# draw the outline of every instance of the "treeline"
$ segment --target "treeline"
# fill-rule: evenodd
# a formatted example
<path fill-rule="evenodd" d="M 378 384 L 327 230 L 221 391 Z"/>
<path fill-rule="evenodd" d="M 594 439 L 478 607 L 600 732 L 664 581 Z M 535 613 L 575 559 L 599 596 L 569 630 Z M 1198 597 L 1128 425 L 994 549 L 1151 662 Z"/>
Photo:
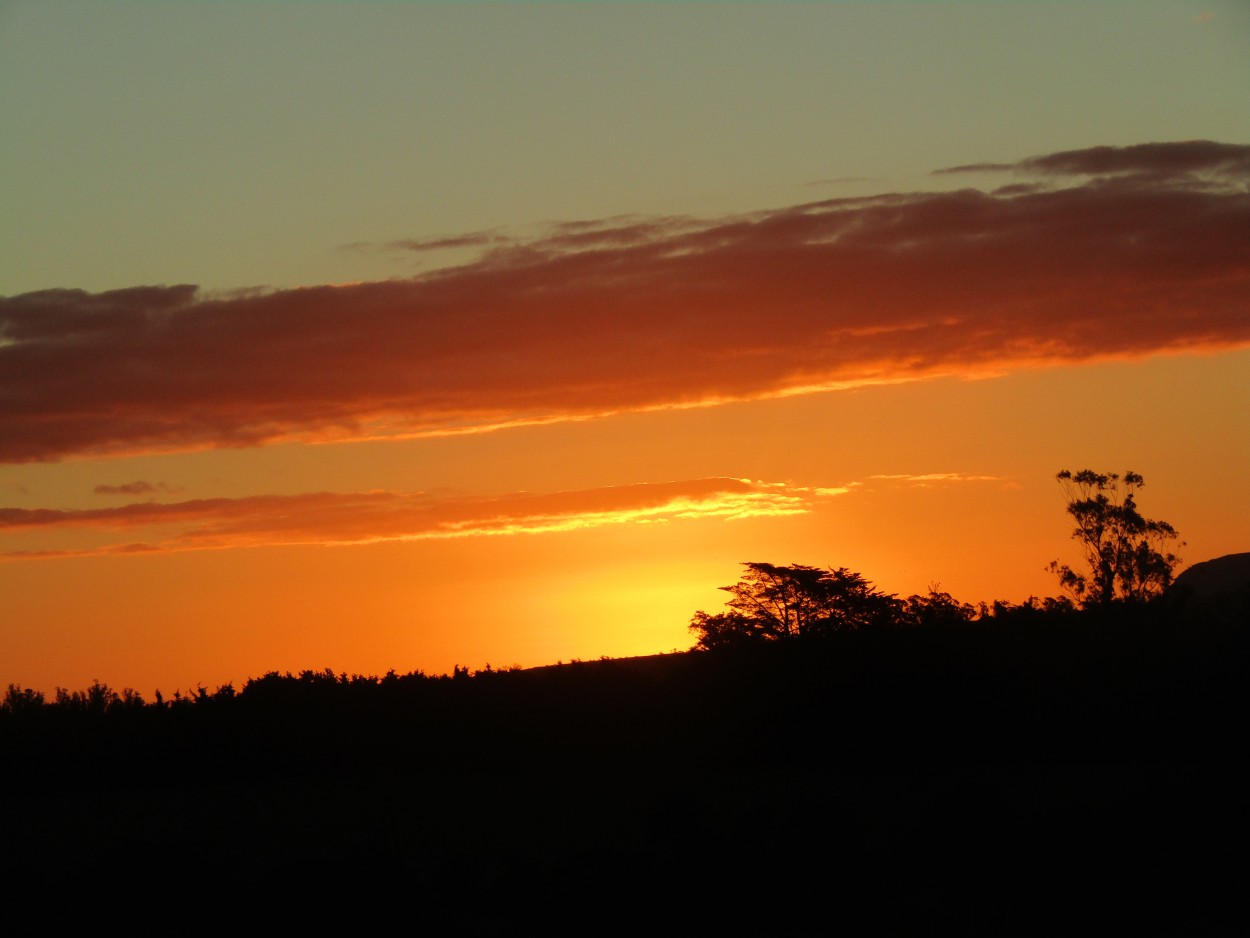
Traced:
<path fill-rule="evenodd" d="M 836 729 L 846 743 L 872 753 L 883 736 L 941 753 L 942 739 L 964 754 L 1122 748 L 1192 747 L 1246 712 L 1250 608 L 1244 596 L 1202 601 L 1172 593 L 1150 602 L 1081 607 L 1060 599 L 963 605 L 942 592 L 898 601 L 864 589 L 851 602 L 791 603 L 767 612 L 723 614 L 738 630 L 713 631 L 704 612 L 691 625 L 705 635 L 691 652 L 627 659 L 604 659 L 534 668 L 455 667 L 451 674 L 352 675 L 327 669 L 267 674 L 244 682 L 147 699 L 130 688 L 117 691 L 98 681 L 82 692 L 59 689 L 51 697 L 11 684 L 0 701 L 0 744 L 39 744 L 51 761 L 73 762 L 89 749 L 160 762 L 161 752 L 195 753 L 223 745 L 231 756 L 275 764 L 275 752 L 311 764 L 336 747 L 369 760 L 467 760 L 480 764 L 509 757 L 634 752 L 781 752 L 790 741 Z M 1015 725 L 1002 739 L 987 727 L 994 721 Z M 812 583 L 842 582 L 816 570 Z M 864 609 L 892 614 L 856 618 Z M 769 568 L 770 576 L 794 568 Z"/>
<path fill-rule="evenodd" d="M 478 670 L 456 664 L 451 673 L 431 674 L 419 669 L 401 674 L 392 669 L 381 676 L 323 670 L 305 669 L 296 673 L 271 671 L 258 678 L 248 678 L 239 689 L 231 681 L 214 689 L 199 686 L 166 694 L 158 688 L 150 699 L 129 686 L 119 690 L 97 680 L 81 691 L 58 687 L 50 694 L 10 682 L 0 700 L 0 718 L 51 712 L 97 716 L 133 713 L 140 710 L 161 711 L 220 708 L 239 698 L 249 702 L 310 701 L 333 696 L 345 703 L 375 695 L 380 698 L 416 698 L 440 693 L 438 688 L 454 683 L 457 688 L 472 680 L 479 685 L 516 672 L 565 667 L 561 664 L 523 670 L 519 665 L 495 669 L 488 663 Z M 896 601 L 900 616 L 871 623 L 867 627 L 931 627 L 991 620 L 1001 622 L 1038 613 L 1059 614 L 1075 611 L 1070 601 L 1032 598 L 1019 605 L 1001 601 L 975 606 L 957 602 L 944 592 Z M 575 659 L 567 664 L 570 669 L 584 662 Z"/>
<path fill-rule="evenodd" d="M 150 710 L 181 710 L 197 707 L 220 706 L 240 695 L 231 681 L 211 691 L 202 685 L 187 691 L 176 690 L 168 697 L 158 688 L 150 701 L 133 688 L 126 687 L 119 691 L 97 680 L 84 690 L 74 692 L 58 686 L 51 697 L 38 690 L 10 683 L 0 703 L 0 713 L 25 714 L 46 711 L 97 715 L 131 712 L 146 708 Z M 498 673 L 488 663 L 485 668 L 475 672 L 466 667 L 454 666 L 452 674 L 429 675 L 419 670 L 400 675 L 391 669 L 384 676 L 337 673 L 328 668 L 321 671 L 305 669 L 297 674 L 270 672 L 259 678 L 246 680 L 241 693 L 251 696 L 266 696 L 275 684 L 291 684 L 305 689 L 339 685 L 357 688 L 378 686 L 389 688 L 397 686 L 411 687 L 414 683 L 464 680 L 473 675 Z"/>
<path fill-rule="evenodd" d="M 1027 640 L 1036 651 L 1046 647 L 1056 651 L 1056 666 L 1065 661 L 1072 645 L 1120 643 L 1106 650 L 1129 662 L 1152 649 L 1197 647 L 1214 640 L 1237 643 L 1250 616 L 1250 596 L 1245 592 L 1198 599 L 1180 587 L 1147 602 L 1079 606 L 1067 597 L 1031 597 L 1022 602 L 963 603 L 937 588 L 901 599 L 881 592 L 861 576 L 847 570 L 748 563 L 742 580 L 723 589 L 732 595 L 725 613 L 696 612 L 690 627 L 697 639 L 692 652 L 714 652 L 722 657 L 736 648 L 750 658 L 780 639 L 797 657 L 860 654 L 870 648 L 904 656 L 907 647 L 931 647 L 926 638 L 972 642 L 960 648 L 966 662 L 977 661 L 994 648 Z M 655 677 L 676 673 L 684 652 L 635 659 L 580 661 L 529 669 L 455 666 L 450 674 L 389 671 L 382 676 L 307 669 L 297 673 L 273 671 L 245 681 L 240 690 L 232 682 L 210 689 L 202 686 L 166 695 L 157 689 L 150 701 L 130 686 L 118 690 L 98 680 L 82 691 L 57 687 L 51 695 L 10 682 L 0 700 L 0 726 L 43 715 L 122 719 L 138 713 L 222 712 L 231 708 L 333 704 L 349 707 L 372 701 L 394 706 L 534 691 L 541 686 L 573 681 L 573 673 L 645 672 Z M 883 644 L 885 632 L 897 637 Z"/>
<path fill-rule="evenodd" d="M 1058 618 L 1079 608 L 1069 598 L 1031 598 L 1019 605 L 998 601 L 972 606 L 933 586 L 927 594 L 914 594 L 902 599 L 879 590 L 863 576 L 844 567 L 823 569 L 806 565 L 781 566 L 762 562 L 748 562 L 738 583 L 720 588 L 731 595 L 725 612 L 711 614 L 699 609 L 689 625 L 697 637 L 696 647 L 707 650 L 770 641 L 820 638 L 851 631 L 894 630 L 951 627 L 991 618 L 1001 621 L 1010 615 L 1033 615 L 1040 612 Z"/>
<path fill-rule="evenodd" d="M 1243 911 L 1236 867 L 1205 859 L 1234 854 L 1246 838 L 1244 726 L 1250 711 L 1250 640 L 1244 600 L 1202 603 L 1164 596 L 1156 602 L 1081 608 L 1058 602 L 996 603 L 910 625 L 880 622 L 771 639 L 757 636 L 700 651 L 532 668 L 361 676 L 325 670 L 278 674 L 151 701 L 101 684 L 48 698 L 13 686 L 0 709 L 0 827 L 10 848 L 0 854 L 0 881 L 17 904 L 51 890 L 66 898 L 159 894 L 236 922 L 259 902 L 288 909 L 373 906 L 415 915 L 443 935 L 551 931 L 552 909 L 580 908 L 563 931 L 610 919 L 634 933 L 659 923 L 695 933 L 738 928 L 772 934 L 810 934 L 813 926 L 868 935 L 932 931 L 992 935 L 1147 933 L 1216 934 Z M 782 887 L 763 886 L 772 867 L 786 870 Z"/>
<path fill-rule="evenodd" d="M 1234 594 L 1212 602 L 1174 593 L 1150 603 L 1106 608 L 1080 608 L 1065 597 L 1031 597 L 1020 604 L 1001 600 L 971 605 L 936 589 L 902 599 L 880 592 L 857 574 L 801 566 L 783 567 L 753 563 L 744 565 L 751 571 L 737 586 L 724 588 L 734 594 L 728 614 L 696 613 L 690 628 L 699 636 L 693 650 L 751 649 L 780 638 L 793 639 L 795 647 L 811 653 L 837 634 L 882 632 L 952 634 L 1002 637 L 1014 630 L 1052 629 L 1057 641 L 1075 626 L 1094 635 L 1121 624 L 1128 627 L 1126 655 L 1153 629 L 1176 627 L 1196 635 L 1245 621 L 1250 614 L 1250 602 Z M 201 686 L 167 695 L 158 689 L 150 700 L 130 686 L 118 690 L 98 680 L 81 691 L 57 687 L 51 695 L 11 682 L 0 700 L 0 720 L 55 713 L 95 717 L 157 712 L 219 711 L 225 707 L 336 700 L 345 704 L 370 699 L 391 701 L 433 699 L 445 693 L 459 694 L 467 683 L 534 687 L 534 681 L 519 677 L 597 663 L 574 661 L 539 668 L 454 666 L 452 673 L 429 674 L 421 670 L 380 675 L 349 674 L 331 669 L 273 672 L 247 679 L 239 690 L 232 681 L 212 689 Z M 632 660 L 658 671 L 663 655 L 617 661 L 619 667 Z"/>

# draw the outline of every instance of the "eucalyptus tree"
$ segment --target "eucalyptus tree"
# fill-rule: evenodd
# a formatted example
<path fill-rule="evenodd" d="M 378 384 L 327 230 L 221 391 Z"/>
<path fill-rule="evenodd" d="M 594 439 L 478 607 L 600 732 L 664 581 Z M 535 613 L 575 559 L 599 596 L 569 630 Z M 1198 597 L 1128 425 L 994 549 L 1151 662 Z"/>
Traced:
<path fill-rule="evenodd" d="M 1085 469 L 1075 473 L 1063 469 L 1057 476 L 1067 502 L 1066 511 L 1077 523 L 1072 535 L 1078 544 L 1087 570 L 1081 571 L 1055 560 L 1048 566 L 1058 577 L 1061 587 L 1080 604 L 1087 606 L 1103 605 L 1118 601 L 1142 601 L 1158 595 L 1171 584 L 1176 566 L 1181 560 L 1168 549 L 1179 537 L 1170 523 L 1145 518 L 1137 507 L 1137 494 L 1144 485 L 1143 476 L 1130 470 L 1122 476 Z"/>

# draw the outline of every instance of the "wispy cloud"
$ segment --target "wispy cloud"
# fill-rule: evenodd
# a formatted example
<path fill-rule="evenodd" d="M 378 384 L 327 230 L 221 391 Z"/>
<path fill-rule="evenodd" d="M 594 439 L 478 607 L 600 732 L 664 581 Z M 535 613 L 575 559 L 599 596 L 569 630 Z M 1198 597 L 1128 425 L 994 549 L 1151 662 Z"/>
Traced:
<path fill-rule="evenodd" d="M 178 490 L 163 483 L 151 483 L 140 480 L 132 482 L 115 485 L 102 484 L 94 486 L 93 493 L 99 495 L 137 495 L 161 493 L 166 494 L 173 494 Z"/>
<path fill-rule="evenodd" d="M 1250 147 L 1197 141 L 1085 150 L 949 170 L 1011 169 L 1048 185 L 832 199 L 726 218 L 618 218 L 559 225 L 534 238 L 494 241 L 491 232 L 408 242 L 405 249 L 481 248 L 478 260 L 400 281 L 206 297 L 191 286 L 148 286 L 97 294 L 64 288 L 0 299 L 0 462 L 44 460 L 80 455 L 259 445 L 269 442 L 451 433 L 951 375 L 986 375 L 1025 367 L 1250 345 Z"/>
<path fill-rule="evenodd" d="M 937 483 L 972 482 L 1003 481 L 1000 476 L 957 473 L 951 472 L 936 472 L 934 473 L 910 474 L 875 474 L 867 477 L 876 480 L 896 481 L 920 484 Z"/>
<path fill-rule="evenodd" d="M 440 238 L 416 239 L 402 239 L 388 242 L 385 247 L 416 252 L 466 248 L 481 248 L 510 242 L 513 240 L 495 232 L 473 232 Z"/>
<path fill-rule="evenodd" d="M 905 473 L 875 474 L 866 477 L 863 484 L 871 488 L 905 487 L 911 489 L 944 489 L 954 485 L 997 483 L 997 487 L 1005 489 L 1019 488 L 1019 484 L 1013 480 L 996 475 L 953 472 L 928 472 L 924 473 Z"/>
<path fill-rule="evenodd" d="M 388 541 L 552 533 L 621 524 L 650 524 L 699 519 L 734 520 L 799 514 L 809 511 L 815 502 L 842 494 L 847 489 L 810 487 L 727 478 L 714 478 L 561 492 L 452 497 L 382 491 L 204 499 L 168 503 L 142 502 L 113 508 L 80 510 L 0 509 L 0 539 L 12 547 L 0 553 L 7 560 L 301 544 L 342 545 Z M 76 532 L 127 532 L 126 541 L 53 548 L 22 546 L 21 538 L 56 533 L 62 536 Z"/>

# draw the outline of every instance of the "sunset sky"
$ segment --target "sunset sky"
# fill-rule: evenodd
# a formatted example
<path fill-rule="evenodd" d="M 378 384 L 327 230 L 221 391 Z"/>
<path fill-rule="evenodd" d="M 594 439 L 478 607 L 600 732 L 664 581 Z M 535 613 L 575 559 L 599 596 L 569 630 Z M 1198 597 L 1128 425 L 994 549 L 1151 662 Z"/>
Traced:
<path fill-rule="evenodd" d="M 848 567 L 900 596 L 938 586 L 969 602 L 1056 594 L 1049 560 L 1077 561 L 1056 472 L 1063 468 L 1143 473 L 1142 510 L 1177 527 L 1187 564 L 1250 548 L 1250 11 L 1246 2 L 916 3 L 114 3 L 0 2 L 0 685 L 81 689 L 95 679 L 148 694 L 309 668 L 362 673 L 521 665 L 688 649 L 693 611 L 719 609 L 744 560 Z"/>

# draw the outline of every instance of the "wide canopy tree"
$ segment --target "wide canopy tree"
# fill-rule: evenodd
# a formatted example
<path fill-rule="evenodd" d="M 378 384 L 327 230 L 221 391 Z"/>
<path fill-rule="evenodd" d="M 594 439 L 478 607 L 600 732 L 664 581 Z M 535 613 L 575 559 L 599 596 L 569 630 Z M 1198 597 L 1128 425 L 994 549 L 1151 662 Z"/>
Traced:
<path fill-rule="evenodd" d="M 827 635 L 831 633 L 898 623 L 902 605 L 896 597 L 881 592 L 859 574 L 845 568 L 825 569 L 803 565 L 780 566 L 758 562 L 743 563 L 746 571 L 737 583 L 720 588 L 730 594 L 726 612 L 711 614 L 701 610 L 695 613 L 690 626 L 698 637 L 697 646 L 703 648 L 721 647 L 749 640 L 780 640 Z"/>

